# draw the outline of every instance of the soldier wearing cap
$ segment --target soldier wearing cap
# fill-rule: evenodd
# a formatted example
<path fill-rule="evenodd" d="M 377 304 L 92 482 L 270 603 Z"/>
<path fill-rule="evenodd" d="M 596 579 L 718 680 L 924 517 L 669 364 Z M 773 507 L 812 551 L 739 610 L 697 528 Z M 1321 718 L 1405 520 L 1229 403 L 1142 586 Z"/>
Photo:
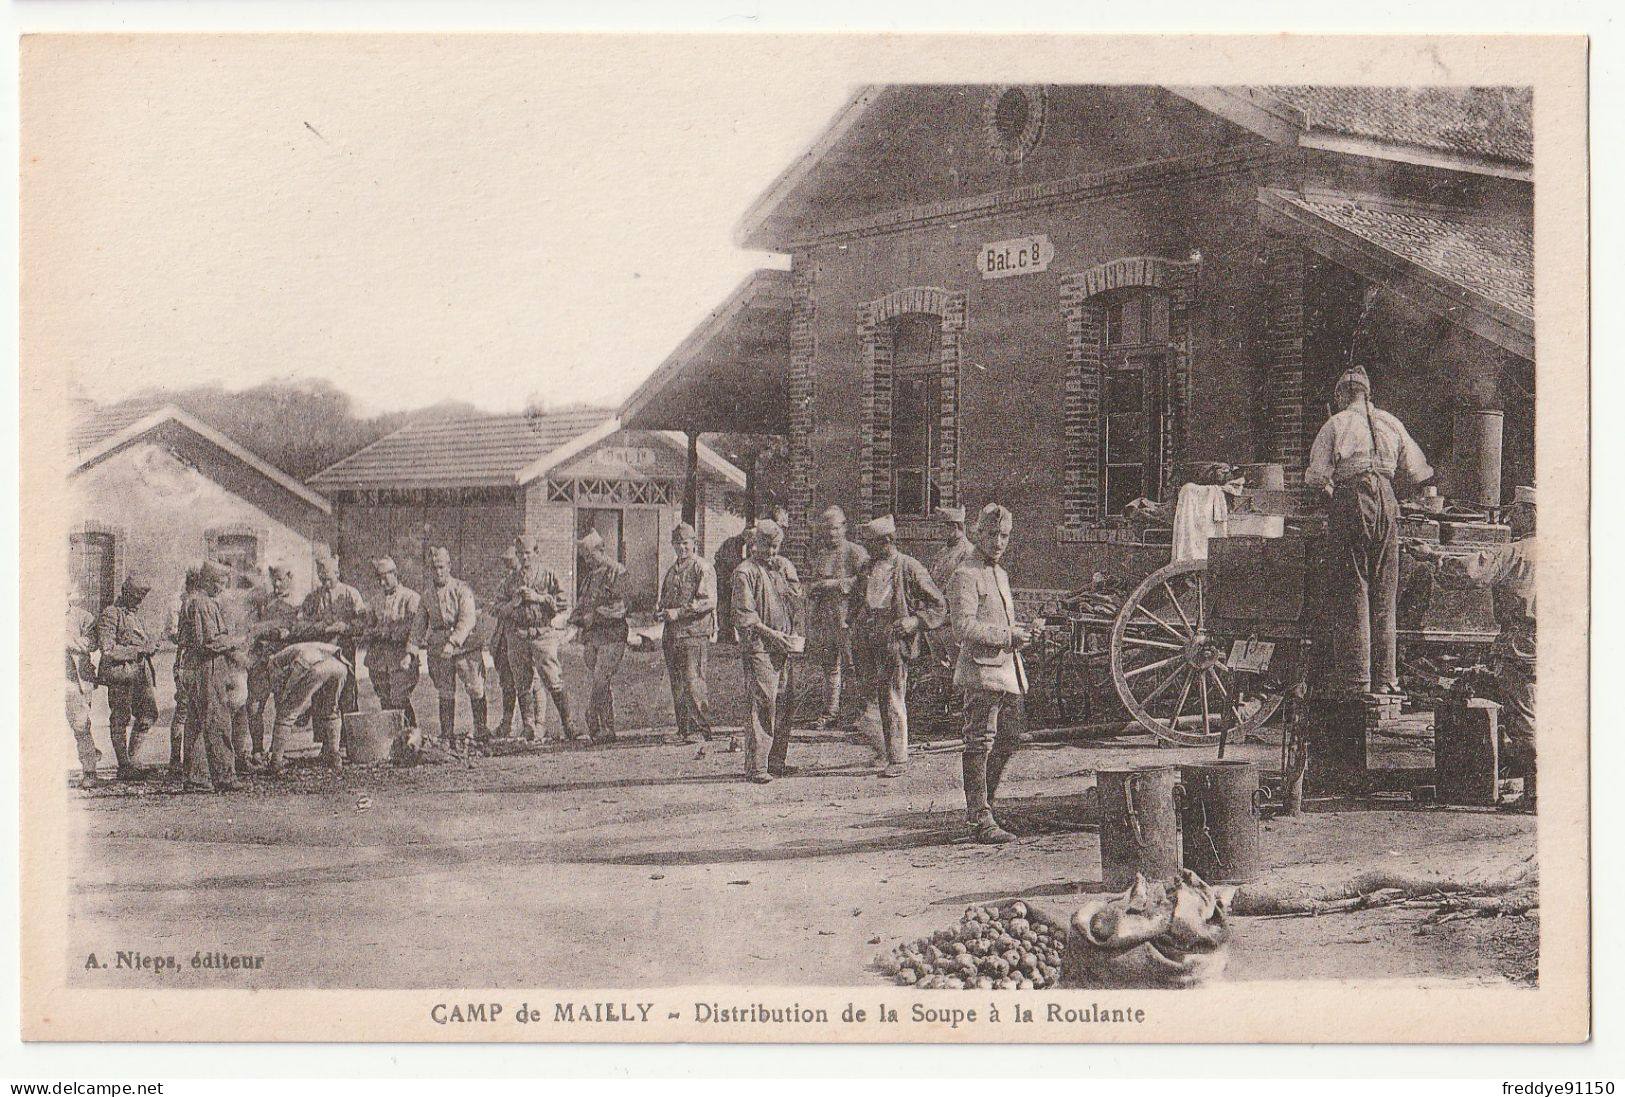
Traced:
<path fill-rule="evenodd" d="M 98 772 L 101 755 L 94 743 L 91 720 L 91 702 L 95 686 L 94 673 L 89 655 L 96 648 L 96 619 L 82 607 L 85 592 L 76 585 L 71 589 L 66 618 L 66 681 L 65 708 L 67 721 L 73 734 L 81 768 L 80 788 L 93 788 L 102 785 Z"/>
<path fill-rule="evenodd" d="M 412 649 L 412 631 L 419 612 L 421 596 L 401 583 L 397 564 L 391 556 L 383 556 L 371 562 L 380 589 L 371 613 L 365 662 L 370 680 L 382 708 L 402 711 L 407 724 L 413 726 L 418 722 L 410 698 L 420 678 L 421 667 L 417 653 Z"/>
<path fill-rule="evenodd" d="M 127 576 L 115 601 L 103 610 L 97 624 L 97 646 L 102 654 L 98 678 L 107 688 L 110 714 L 109 731 L 121 780 L 138 777 L 135 761 L 147 732 L 157 721 L 158 711 L 155 690 L 156 673 L 151 660 L 159 646 L 149 638 L 138 611 L 151 586 L 135 576 Z"/>
<path fill-rule="evenodd" d="M 820 543 L 811 563 L 812 576 L 808 585 L 810 606 L 808 637 L 808 654 L 823 683 L 823 708 L 817 724 L 820 729 L 835 726 L 839 720 L 844 671 L 854 664 L 848 613 L 848 596 L 854 588 L 854 578 L 868 560 L 868 552 L 847 538 L 846 516 L 840 506 L 830 506 L 822 513 L 819 534 Z"/>
<path fill-rule="evenodd" d="M 715 551 L 713 560 L 718 586 L 719 639 L 725 641 L 734 640 L 733 618 L 731 604 L 733 571 L 750 555 L 753 536 L 753 522 L 738 533 L 724 540 Z M 774 506 L 771 518 L 783 532 L 789 528 L 788 512 L 783 506 Z"/>
<path fill-rule="evenodd" d="M 754 526 L 751 555 L 735 570 L 732 579 L 732 613 L 751 703 L 746 765 L 746 778 L 760 784 L 797 771 L 785 762 L 790 739 L 790 654 L 794 643 L 801 586 L 794 564 L 780 554 L 784 536 L 781 527 L 773 520 L 761 520 Z"/>
<path fill-rule="evenodd" d="M 494 734 L 503 738 L 511 738 L 513 734 L 514 720 L 518 710 L 517 691 L 508 652 L 508 597 L 505 592 L 520 569 L 518 551 L 511 545 L 497 558 L 504 566 L 503 578 L 499 581 L 497 593 L 490 605 L 492 624 L 490 631 L 489 650 L 499 681 L 502 709 Z"/>
<path fill-rule="evenodd" d="M 945 543 L 932 557 L 929 568 L 932 579 L 939 590 L 946 592 L 956 570 L 975 555 L 976 548 L 965 533 L 966 511 L 964 507 L 938 506 L 936 511 L 945 532 Z M 939 664 L 952 668 L 957 658 L 957 647 L 953 641 L 951 627 L 944 626 L 927 633 L 927 641 L 933 657 Z"/>
<path fill-rule="evenodd" d="M 1342 374 L 1333 392 L 1337 410 L 1320 429 L 1311 448 L 1305 483 L 1329 492 L 1328 547 L 1331 569 L 1329 588 L 1331 609 L 1331 687 L 1338 692 L 1398 694 L 1396 621 L 1399 562 L 1397 526 L 1399 508 L 1394 483 L 1396 479 L 1411 490 L 1433 477 L 1433 470 L 1398 418 L 1371 405 L 1371 379 L 1358 363 Z"/>
<path fill-rule="evenodd" d="M 340 560 L 329 551 L 317 554 L 315 565 L 317 584 L 304 599 L 292 638 L 301 641 L 325 641 L 337 644 L 347 665 L 353 668 L 357 665 L 357 647 L 370 612 L 363 596 L 353 587 L 340 581 Z M 345 683 L 340 700 L 340 712 L 358 712 L 357 687 L 353 673 Z"/>
<path fill-rule="evenodd" d="M 542 738 L 542 715 L 540 695 L 535 686 L 537 678 L 555 704 L 561 723 L 561 738 L 574 740 L 580 736 L 562 674 L 560 651 L 567 628 L 569 600 L 557 575 L 537 560 L 534 546 L 520 538 L 514 543 L 519 563 L 518 570 L 503 585 L 501 600 L 507 632 L 508 656 L 521 713 L 524 736 L 528 740 Z"/>
<path fill-rule="evenodd" d="M 198 570 L 198 590 L 187 600 L 180 625 L 178 646 L 184 652 L 188 711 L 185 723 L 187 735 L 184 791 L 230 791 L 240 787 L 235 780 L 235 758 L 231 741 L 234 706 L 230 694 L 231 682 L 236 673 L 232 660 L 240 654 L 245 641 L 229 634 L 218 598 L 232 577 L 230 570 L 213 561 L 205 561 Z"/>
<path fill-rule="evenodd" d="M 277 713 L 271 739 L 270 772 L 279 773 L 284 769 L 286 744 L 297 722 L 308 713 L 322 746 L 321 762 L 333 769 L 343 765 L 339 747 L 343 718 L 337 708 L 344 683 L 351 675 L 351 667 L 344 662 L 340 648 L 334 644 L 317 641 L 306 641 L 288 645 L 270 658 L 266 670 L 277 697 Z"/>
<path fill-rule="evenodd" d="M 656 602 L 663 624 L 662 647 L 672 693 L 678 738 L 686 742 L 696 742 L 711 736 L 707 696 L 707 655 L 716 632 L 717 580 L 712 566 L 696 551 L 697 531 L 687 523 L 679 523 L 672 529 L 671 540 L 676 558 L 662 579 Z"/>
<path fill-rule="evenodd" d="M 994 502 L 980 511 L 971 536 L 978 551 L 953 576 L 946 596 L 953 630 L 959 649 L 953 684 L 966 692 L 962 764 L 968 825 L 976 842 L 1000 845 L 1016 839 L 994 819 L 992 804 L 1002 773 L 1018 746 L 1023 700 L 1028 683 L 1019 650 L 1031 639 L 1031 630 L 1017 620 L 1007 574 L 1001 564 L 1012 530 L 1012 513 Z"/>
<path fill-rule="evenodd" d="M 908 728 L 906 704 L 909 662 L 919 657 L 922 634 L 941 626 L 946 619 L 946 601 L 924 564 L 897 549 L 895 521 L 890 515 L 869 521 L 859 532 L 868 550 L 868 558 L 858 570 L 848 596 L 848 618 L 851 623 L 853 653 L 868 702 L 878 705 L 881 733 L 873 744 L 884 777 L 901 777 L 908 755 Z"/>
<path fill-rule="evenodd" d="M 240 770 L 247 761 L 251 767 L 264 763 L 266 726 L 274 690 L 267 672 L 267 662 L 288 641 L 297 622 L 300 607 L 292 598 L 293 573 L 287 565 L 273 564 L 268 569 L 271 589 L 253 601 L 250 610 L 248 630 L 252 640 L 247 681 L 248 698 L 246 706 L 234 716 L 234 743 Z"/>
<path fill-rule="evenodd" d="M 582 570 L 579 599 L 570 619 L 579 629 L 591 685 L 591 692 L 586 718 L 587 730 L 592 742 L 612 742 L 617 738 L 614 713 L 613 680 L 625 653 L 628 631 L 626 620 L 627 568 L 606 552 L 603 537 L 595 530 L 590 530 L 576 541 Z"/>
<path fill-rule="evenodd" d="M 429 675 L 438 695 L 440 735 L 452 750 L 466 751 L 467 741 L 455 731 L 456 687 L 460 681 L 470 701 L 475 741 L 488 740 L 483 649 L 475 632 L 477 624 L 476 596 L 467 583 L 452 576 L 450 550 L 437 546 L 430 554 L 433 585 L 421 598 L 412 633 L 412 648 L 426 659 Z"/>

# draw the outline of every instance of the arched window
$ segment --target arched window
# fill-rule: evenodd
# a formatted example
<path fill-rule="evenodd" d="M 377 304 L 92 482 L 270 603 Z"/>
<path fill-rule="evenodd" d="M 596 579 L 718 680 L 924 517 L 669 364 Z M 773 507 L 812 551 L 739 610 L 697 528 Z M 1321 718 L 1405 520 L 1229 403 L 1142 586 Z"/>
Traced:
<path fill-rule="evenodd" d="M 1167 295 L 1157 290 L 1130 290 L 1119 293 L 1103 303 L 1103 419 L 1100 497 L 1104 500 L 1107 514 L 1122 514 L 1129 503 L 1140 496 L 1160 500 L 1172 469 L 1173 411 L 1169 380 L 1169 304 Z"/>
<path fill-rule="evenodd" d="M 890 513 L 902 516 L 929 516 L 941 500 L 935 470 L 940 468 L 942 402 L 941 317 L 931 314 L 909 313 L 891 320 L 893 339 L 893 366 L 891 416 L 892 449 Z"/>

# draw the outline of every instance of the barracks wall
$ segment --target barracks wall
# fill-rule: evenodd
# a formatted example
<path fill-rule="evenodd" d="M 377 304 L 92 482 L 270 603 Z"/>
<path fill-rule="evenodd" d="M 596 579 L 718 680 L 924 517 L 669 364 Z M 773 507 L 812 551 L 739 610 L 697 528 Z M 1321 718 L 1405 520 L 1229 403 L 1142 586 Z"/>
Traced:
<path fill-rule="evenodd" d="M 832 501 L 861 517 L 862 471 L 865 382 L 859 308 L 907 287 L 930 287 L 965 296 L 960 345 L 958 415 L 949 426 L 958 436 L 957 502 L 974 510 L 995 499 L 1012 508 L 1017 523 L 1011 553 L 1012 574 L 1022 587 L 1061 588 L 1086 583 L 1094 571 L 1140 573 L 1167 550 L 1060 541 L 1067 455 L 1068 329 L 1062 310 L 1062 279 L 1116 260 L 1150 255 L 1182 263 L 1201 251 L 1187 335 L 1192 420 L 1184 459 L 1261 460 L 1254 405 L 1264 381 L 1257 334 L 1265 297 L 1257 271 L 1262 238 L 1254 210 L 1256 190 L 1266 182 L 1269 166 L 1252 161 L 1231 170 L 1044 209 L 1010 209 L 985 217 L 814 246 L 795 255 L 797 265 L 814 264 L 815 351 L 811 373 L 810 506 L 794 519 L 803 525 Z M 1054 243 L 1055 257 L 1045 272 L 984 281 L 975 263 L 982 244 L 1043 233 Z M 921 553 L 917 522 L 899 531 Z"/>

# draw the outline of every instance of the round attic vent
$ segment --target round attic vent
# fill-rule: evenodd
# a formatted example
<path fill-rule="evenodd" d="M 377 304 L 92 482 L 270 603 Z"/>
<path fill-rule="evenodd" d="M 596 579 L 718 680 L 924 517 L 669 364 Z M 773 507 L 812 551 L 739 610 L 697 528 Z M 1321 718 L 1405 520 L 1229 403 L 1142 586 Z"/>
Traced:
<path fill-rule="evenodd" d="M 984 105 L 984 121 L 990 153 L 1000 162 L 1007 165 L 1019 164 L 1042 139 L 1047 111 L 1047 95 L 1042 85 L 1000 85 L 992 89 Z"/>

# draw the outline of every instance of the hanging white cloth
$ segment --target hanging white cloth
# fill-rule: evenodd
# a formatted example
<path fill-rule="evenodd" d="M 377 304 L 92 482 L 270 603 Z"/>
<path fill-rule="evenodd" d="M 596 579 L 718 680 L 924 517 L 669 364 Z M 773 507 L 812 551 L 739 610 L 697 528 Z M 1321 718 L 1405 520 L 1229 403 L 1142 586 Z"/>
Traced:
<path fill-rule="evenodd" d="M 1208 553 L 1208 541 L 1211 537 L 1227 535 L 1229 512 L 1228 500 L 1225 486 L 1187 483 L 1181 487 L 1176 503 L 1172 539 L 1172 557 L 1173 561 L 1206 560 Z"/>

